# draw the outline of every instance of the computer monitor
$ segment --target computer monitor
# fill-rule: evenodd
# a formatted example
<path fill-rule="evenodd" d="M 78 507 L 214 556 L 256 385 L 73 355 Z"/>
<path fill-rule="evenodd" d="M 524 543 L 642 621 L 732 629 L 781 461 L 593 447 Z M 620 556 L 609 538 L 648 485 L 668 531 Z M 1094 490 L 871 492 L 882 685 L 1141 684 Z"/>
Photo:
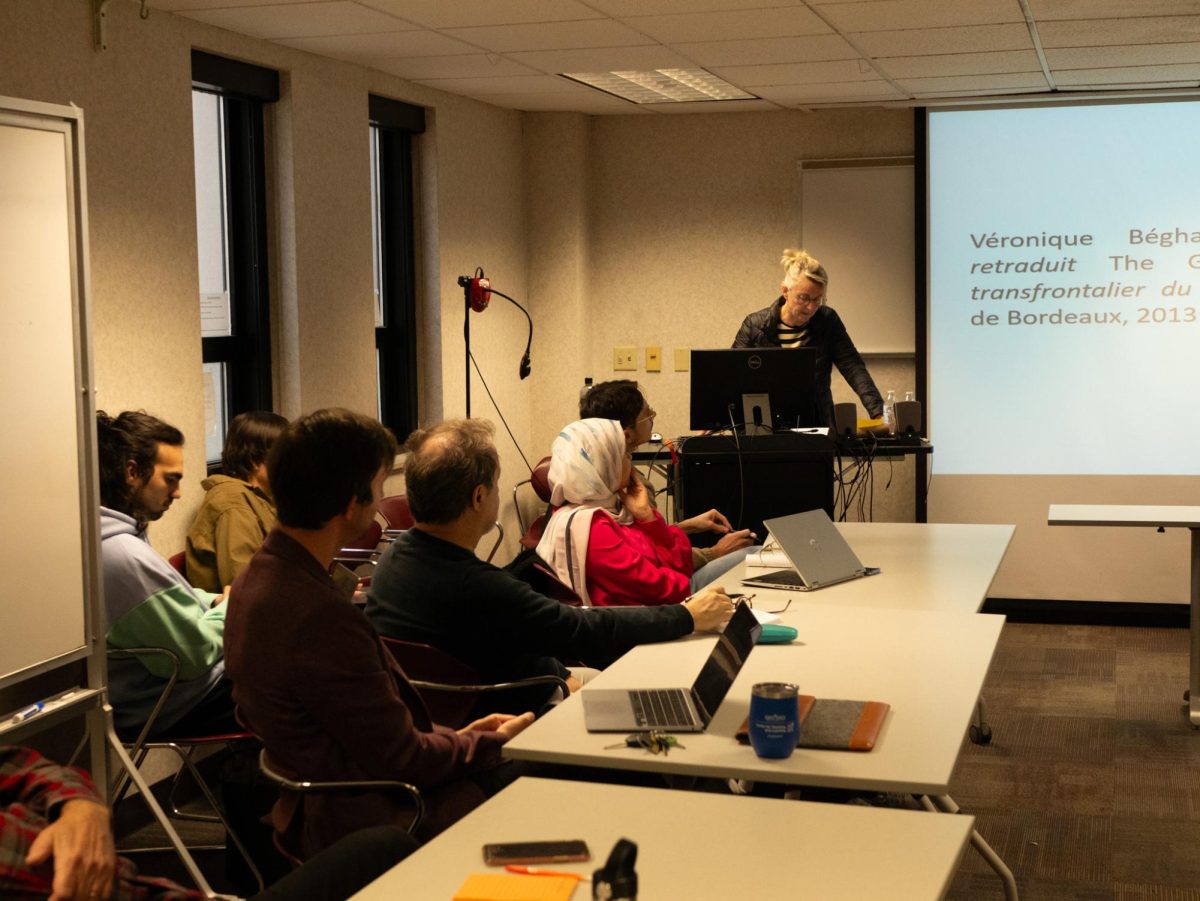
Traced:
<path fill-rule="evenodd" d="M 762 425 L 780 429 L 829 425 L 820 420 L 814 397 L 816 348 L 736 348 L 716 350 L 694 350 L 691 355 L 691 385 L 690 428 L 695 429 L 723 429 L 746 424 L 743 396 L 766 395 L 769 401 L 772 422 L 763 421 Z M 760 404 L 753 404 L 752 409 L 761 409 Z"/>

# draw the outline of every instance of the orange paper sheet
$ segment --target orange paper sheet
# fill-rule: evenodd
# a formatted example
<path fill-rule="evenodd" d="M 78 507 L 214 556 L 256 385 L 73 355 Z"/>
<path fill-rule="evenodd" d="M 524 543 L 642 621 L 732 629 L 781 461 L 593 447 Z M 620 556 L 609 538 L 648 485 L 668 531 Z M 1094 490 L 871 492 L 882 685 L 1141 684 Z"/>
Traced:
<path fill-rule="evenodd" d="M 537 876 L 505 874 L 477 874 L 469 876 L 453 897 L 453 901 L 569 901 L 579 880 L 573 877 Z"/>

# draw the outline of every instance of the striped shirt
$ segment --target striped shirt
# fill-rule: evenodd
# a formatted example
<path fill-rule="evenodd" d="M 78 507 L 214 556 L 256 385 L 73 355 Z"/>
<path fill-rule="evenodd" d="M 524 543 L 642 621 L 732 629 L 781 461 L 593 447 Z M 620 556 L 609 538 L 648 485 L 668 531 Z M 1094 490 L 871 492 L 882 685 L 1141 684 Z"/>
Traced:
<path fill-rule="evenodd" d="M 791 326 L 780 319 L 776 329 L 776 335 L 780 346 L 784 348 L 803 347 L 807 345 L 808 339 L 808 322 L 801 326 Z"/>

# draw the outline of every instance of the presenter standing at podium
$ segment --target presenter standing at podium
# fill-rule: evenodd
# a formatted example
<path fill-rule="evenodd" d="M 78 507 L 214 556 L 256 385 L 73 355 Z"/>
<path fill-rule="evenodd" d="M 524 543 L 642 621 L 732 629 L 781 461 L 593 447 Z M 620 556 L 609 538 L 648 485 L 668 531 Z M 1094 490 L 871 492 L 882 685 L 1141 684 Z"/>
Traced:
<path fill-rule="evenodd" d="M 814 347 L 817 351 L 814 389 L 816 409 L 825 422 L 833 424 L 833 401 L 830 383 L 832 366 L 836 367 L 861 400 L 871 417 L 882 417 L 884 406 L 882 397 L 836 311 L 824 304 L 829 279 L 825 268 L 804 250 L 786 249 L 781 260 L 784 270 L 781 295 L 773 304 L 746 317 L 733 343 L 734 348 Z"/>

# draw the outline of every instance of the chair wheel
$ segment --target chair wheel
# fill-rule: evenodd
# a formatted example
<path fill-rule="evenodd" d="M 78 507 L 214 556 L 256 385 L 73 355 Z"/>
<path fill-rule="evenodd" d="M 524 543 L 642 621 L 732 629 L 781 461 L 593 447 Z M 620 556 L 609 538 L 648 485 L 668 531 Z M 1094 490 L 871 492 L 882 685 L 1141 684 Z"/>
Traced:
<path fill-rule="evenodd" d="M 973 724 L 969 727 L 968 734 L 971 742 L 977 745 L 987 745 L 991 743 L 992 737 L 992 729 L 986 724 L 980 726 Z"/>

